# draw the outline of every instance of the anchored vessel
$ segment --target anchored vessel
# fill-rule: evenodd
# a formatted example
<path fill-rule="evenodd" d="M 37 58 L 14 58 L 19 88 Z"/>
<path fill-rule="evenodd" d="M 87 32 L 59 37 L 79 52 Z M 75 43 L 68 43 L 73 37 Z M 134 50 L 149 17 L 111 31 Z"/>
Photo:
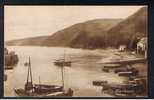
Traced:
<path fill-rule="evenodd" d="M 65 61 L 65 59 L 61 59 L 54 61 L 54 64 L 58 66 L 69 66 L 70 67 L 72 62 L 70 61 Z"/>
<path fill-rule="evenodd" d="M 64 58 L 62 59 L 55 60 L 54 63 L 56 66 L 65 67 L 63 66 L 71 67 L 72 62 L 70 61 L 66 61 L 65 58 L 65 50 L 64 52 Z"/>
<path fill-rule="evenodd" d="M 32 74 L 31 67 L 30 56 L 29 58 L 29 63 L 27 64 L 28 66 L 27 83 L 26 81 L 25 86 L 24 88 L 14 89 L 14 91 L 16 95 L 16 96 L 23 97 L 47 97 L 62 96 L 71 96 L 73 95 L 73 91 L 70 87 L 66 92 L 64 89 L 64 83 L 63 86 L 53 85 L 38 84 L 34 84 L 32 80 Z"/>

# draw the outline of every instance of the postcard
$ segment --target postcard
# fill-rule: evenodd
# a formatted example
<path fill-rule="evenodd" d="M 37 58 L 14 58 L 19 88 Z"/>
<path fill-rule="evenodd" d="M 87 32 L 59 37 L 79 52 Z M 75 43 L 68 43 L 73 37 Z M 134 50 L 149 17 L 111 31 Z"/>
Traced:
<path fill-rule="evenodd" d="M 35 6 L 28 6 L 24 5 L 18 6 L 5 5 L 4 8 L 4 59 L 4 97 L 39 97 L 43 98 L 47 97 L 51 98 L 56 97 L 109 97 L 113 98 L 122 97 L 126 98 L 133 97 L 133 98 L 140 97 L 148 97 L 148 65 L 147 61 L 148 39 L 148 9 L 147 5 L 130 5 L 94 6 L 51 6 Z"/>

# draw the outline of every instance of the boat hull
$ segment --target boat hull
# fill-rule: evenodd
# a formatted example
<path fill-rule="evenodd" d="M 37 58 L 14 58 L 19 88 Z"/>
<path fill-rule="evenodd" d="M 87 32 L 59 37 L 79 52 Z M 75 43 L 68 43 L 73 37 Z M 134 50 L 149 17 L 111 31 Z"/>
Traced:
<path fill-rule="evenodd" d="M 63 86 L 51 85 L 37 84 L 36 85 L 35 83 L 34 88 L 35 93 L 41 94 L 42 93 L 50 93 L 63 91 Z"/>
<path fill-rule="evenodd" d="M 69 66 L 70 67 L 72 62 L 70 61 L 55 61 L 54 64 L 58 66 Z"/>
<path fill-rule="evenodd" d="M 48 92 L 44 93 L 40 93 L 32 92 L 27 92 L 23 89 L 14 89 L 15 95 L 18 97 L 70 97 L 74 94 L 73 93 L 67 92 L 65 93 L 64 91 L 54 92 L 50 92 L 46 93 Z"/>

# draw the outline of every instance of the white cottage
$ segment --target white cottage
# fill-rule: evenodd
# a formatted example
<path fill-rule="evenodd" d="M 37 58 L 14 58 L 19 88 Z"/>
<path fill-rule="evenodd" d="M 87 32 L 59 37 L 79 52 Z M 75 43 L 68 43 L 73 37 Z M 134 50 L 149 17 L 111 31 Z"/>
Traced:
<path fill-rule="evenodd" d="M 137 53 L 140 54 L 144 54 L 146 58 L 147 56 L 147 47 L 148 49 L 147 44 L 147 37 L 143 37 L 145 38 L 141 38 L 139 42 L 137 44 Z"/>
<path fill-rule="evenodd" d="M 119 51 L 122 52 L 126 50 L 127 46 L 125 45 L 120 45 L 119 47 Z"/>

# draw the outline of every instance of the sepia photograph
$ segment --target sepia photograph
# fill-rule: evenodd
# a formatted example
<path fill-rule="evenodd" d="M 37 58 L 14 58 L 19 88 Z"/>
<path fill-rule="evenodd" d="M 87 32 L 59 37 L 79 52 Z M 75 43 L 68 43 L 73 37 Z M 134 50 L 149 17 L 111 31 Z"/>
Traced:
<path fill-rule="evenodd" d="M 148 5 L 117 5 L 111 6 L 107 5 L 95 6 L 69 6 L 65 5 L 61 6 L 18 6 L 5 5 L 4 8 L 4 97 L 39 97 L 43 98 L 48 97 L 50 98 L 55 97 L 109 97 L 113 98 L 122 97 L 126 98 L 148 97 L 148 61 L 147 57 L 148 45 Z"/>

